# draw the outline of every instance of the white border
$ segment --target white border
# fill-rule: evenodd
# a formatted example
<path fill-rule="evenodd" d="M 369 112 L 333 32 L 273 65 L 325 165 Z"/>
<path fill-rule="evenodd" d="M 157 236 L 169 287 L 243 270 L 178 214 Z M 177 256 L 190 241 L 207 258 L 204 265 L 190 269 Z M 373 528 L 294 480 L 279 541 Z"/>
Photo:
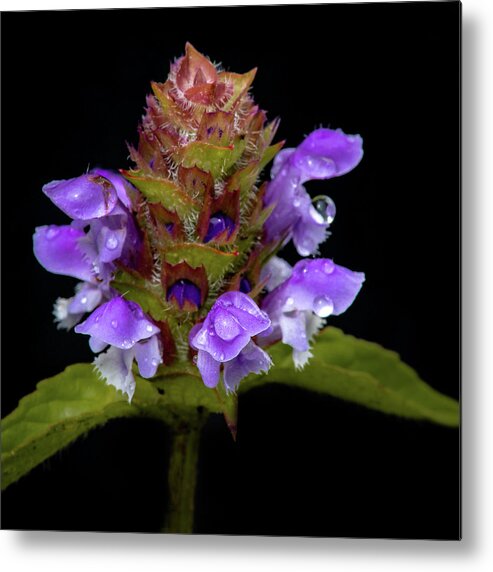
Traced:
<path fill-rule="evenodd" d="M 0 531 L 0 556 L 2 569 L 9 572 L 30 570 L 36 572 L 117 570 L 121 572 L 198 570 L 202 572 L 279 570 L 283 572 L 311 570 L 377 571 L 381 572 L 434 571 L 490 570 L 493 563 L 493 484 L 492 437 L 493 413 L 492 337 L 493 311 L 493 189 L 491 174 L 493 160 L 492 83 L 493 30 L 492 25 L 493 4 L 492 0 L 464 0 L 463 7 L 463 399 L 463 542 L 455 542 L 367 540 L 197 536 L 191 537 L 152 535 L 28 532 Z M 131 1 L 18 1 L 1 2 L 1 10 L 63 9 L 115 7 L 142 7 Z M 284 4 L 300 2 L 184 1 L 178 2 L 144 2 L 145 6 L 200 5 Z M 442 268 L 437 260 L 437 280 L 445 280 L 455 273 Z M 421 126 L 424 136 L 433 137 L 440 145 L 440 134 L 427 132 L 427 126 Z"/>

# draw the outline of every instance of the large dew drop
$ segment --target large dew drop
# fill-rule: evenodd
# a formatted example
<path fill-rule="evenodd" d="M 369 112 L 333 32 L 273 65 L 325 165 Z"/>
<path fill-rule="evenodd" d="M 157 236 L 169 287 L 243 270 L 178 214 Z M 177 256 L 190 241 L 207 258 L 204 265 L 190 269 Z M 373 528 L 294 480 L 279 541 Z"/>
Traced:
<path fill-rule="evenodd" d="M 335 204 L 331 198 L 327 196 L 321 196 L 314 199 L 313 202 L 314 211 L 312 211 L 312 215 L 316 222 L 320 224 L 331 224 L 335 217 L 336 213 L 336 209 Z"/>
<path fill-rule="evenodd" d="M 110 250 L 115 250 L 118 246 L 118 240 L 116 236 L 112 234 L 107 238 L 106 243 L 106 248 L 108 248 Z"/>
<path fill-rule="evenodd" d="M 334 311 L 334 306 L 332 300 L 326 296 L 319 296 L 314 299 L 313 305 L 313 310 L 318 316 L 323 318 L 329 316 Z"/>

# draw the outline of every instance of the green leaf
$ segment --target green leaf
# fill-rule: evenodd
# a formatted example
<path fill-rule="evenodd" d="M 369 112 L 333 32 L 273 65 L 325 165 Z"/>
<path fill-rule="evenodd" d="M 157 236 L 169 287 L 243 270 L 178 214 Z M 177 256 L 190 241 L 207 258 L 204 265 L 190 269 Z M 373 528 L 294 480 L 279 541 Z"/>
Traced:
<path fill-rule="evenodd" d="M 185 420 L 195 419 L 198 408 L 220 414 L 224 409 L 215 392 L 205 387 L 195 368 L 185 366 L 181 368 L 161 367 L 158 376 L 151 381 L 145 380 L 136 375 L 136 389 L 131 405 L 123 394 L 100 379 L 91 364 L 77 364 L 69 367 L 62 373 L 38 383 L 35 391 L 22 399 L 17 408 L 2 421 L 2 488 L 6 488 L 39 464 L 87 432 L 113 418 L 140 416 L 152 417 L 163 421 L 172 427 L 178 426 Z"/>
<path fill-rule="evenodd" d="M 113 418 L 131 416 L 139 413 L 139 403 L 155 398 L 148 388 L 139 383 L 133 404 L 129 405 L 127 399 L 113 387 L 107 385 L 96 375 L 91 364 L 79 364 L 68 367 L 63 373 L 39 383 L 35 391 L 21 400 L 17 408 L 2 421 L 2 489 L 15 481 L 34 467 L 87 431 Z"/>
<path fill-rule="evenodd" d="M 182 189 L 170 180 L 144 175 L 139 171 L 122 171 L 122 173 L 135 187 L 139 189 L 146 198 L 152 203 L 160 203 L 167 211 L 175 212 L 181 217 L 188 215 L 191 209 L 198 209 L 196 202 Z"/>
<path fill-rule="evenodd" d="M 241 139 L 237 138 L 234 144 L 226 147 L 214 145 L 201 141 L 195 141 L 180 149 L 178 158 L 183 166 L 188 168 L 197 167 L 202 170 L 210 173 L 216 179 L 221 178 L 233 166 L 243 153 L 245 145 Z"/>
<path fill-rule="evenodd" d="M 222 278 L 226 272 L 237 260 L 237 253 L 233 252 L 225 252 L 203 244 L 197 243 L 183 243 L 170 245 L 169 249 L 164 254 L 167 262 L 174 265 L 179 263 L 185 261 L 193 268 L 203 265 L 210 280 L 214 281 Z"/>
<path fill-rule="evenodd" d="M 455 400 L 440 393 L 422 381 L 413 369 L 401 361 L 397 353 L 387 350 L 377 344 L 346 335 L 338 329 L 330 327 L 322 331 L 316 338 L 313 345 L 313 357 L 302 371 L 295 371 L 293 364 L 291 347 L 279 342 L 268 350 L 275 364 L 267 375 L 250 377 L 240 385 L 240 392 L 269 383 L 280 383 L 330 395 L 387 413 L 414 419 L 421 419 L 452 427 L 459 425 L 459 406 Z"/>

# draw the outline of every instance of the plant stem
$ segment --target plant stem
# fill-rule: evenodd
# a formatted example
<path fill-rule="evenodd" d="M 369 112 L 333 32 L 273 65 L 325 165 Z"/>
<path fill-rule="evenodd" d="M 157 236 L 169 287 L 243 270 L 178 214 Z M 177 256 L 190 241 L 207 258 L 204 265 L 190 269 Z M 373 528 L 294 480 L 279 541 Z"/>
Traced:
<path fill-rule="evenodd" d="M 201 429 L 202 423 L 194 423 L 189 425 L 183 425 L 173 430 L 171 436 L 171 449 L 168 473 L 168 481 L 169 499 L 168 510 L 164 532 L 189 534 L 193 533 L 196 478 Z"/>

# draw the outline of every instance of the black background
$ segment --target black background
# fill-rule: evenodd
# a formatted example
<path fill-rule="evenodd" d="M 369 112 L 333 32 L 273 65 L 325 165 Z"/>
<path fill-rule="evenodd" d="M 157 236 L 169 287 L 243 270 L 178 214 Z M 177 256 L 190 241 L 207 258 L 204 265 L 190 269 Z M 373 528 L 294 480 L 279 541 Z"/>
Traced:
<path fill-rule="evenodd" d="M 459 53 L 460 5 L 454 2 L 308 6 L 23 13 L 2 14 L 2 311 L 3 315 L 2 414 L 6 416 L 40 379 L 56 374 L 72 362 L 93 360 L 85 337 L 57 330 L 51 319 L 52 302 L 59 296 L 71 296 L 75 280 L 46 273 L 33 259 L 31 237 L 35 226 L 68 221 L 41 192 L 42 185 L 52 180 L 78 176 L 90 166 L 128 167 L 126 141 L 134 142 L 150 80 L 165 81 L 170 61 L 183 53 L 186 40 L 231 71 L 243 72 L 259 66 L 253 92 L 258 105 L 282 119 L 278 137 L 293 147 L 314 128 L 323 125 L 363 135 L 365 155 L 361 164 L 346 177 L 308 184 L 309 192 L 330 194 L 339 210 L 322 254 L 351 269 L 366 272 L 366 283 L 349 312 L 330 321 L 349 333 L 381 343 L 399 353 L 430 385 L 457 399 L 459 392 Z M 203 434 L 197 496 L 196 533 L 394 537 L 456 539 L 460 536 L 459 432 L 425 423 L 408 421 L 364 409 L 359 406 L 289 388 L 257 389 L 241 399 L 238 442 L 234 445 L 221 418 L 210 420 Z M 159 424 L 145 420 L 113 421 L 67 448 L 12 486 L 2 496 L 2 528 L 137 531 L 158 531 L 166 501 L 167 431 Z"/>

